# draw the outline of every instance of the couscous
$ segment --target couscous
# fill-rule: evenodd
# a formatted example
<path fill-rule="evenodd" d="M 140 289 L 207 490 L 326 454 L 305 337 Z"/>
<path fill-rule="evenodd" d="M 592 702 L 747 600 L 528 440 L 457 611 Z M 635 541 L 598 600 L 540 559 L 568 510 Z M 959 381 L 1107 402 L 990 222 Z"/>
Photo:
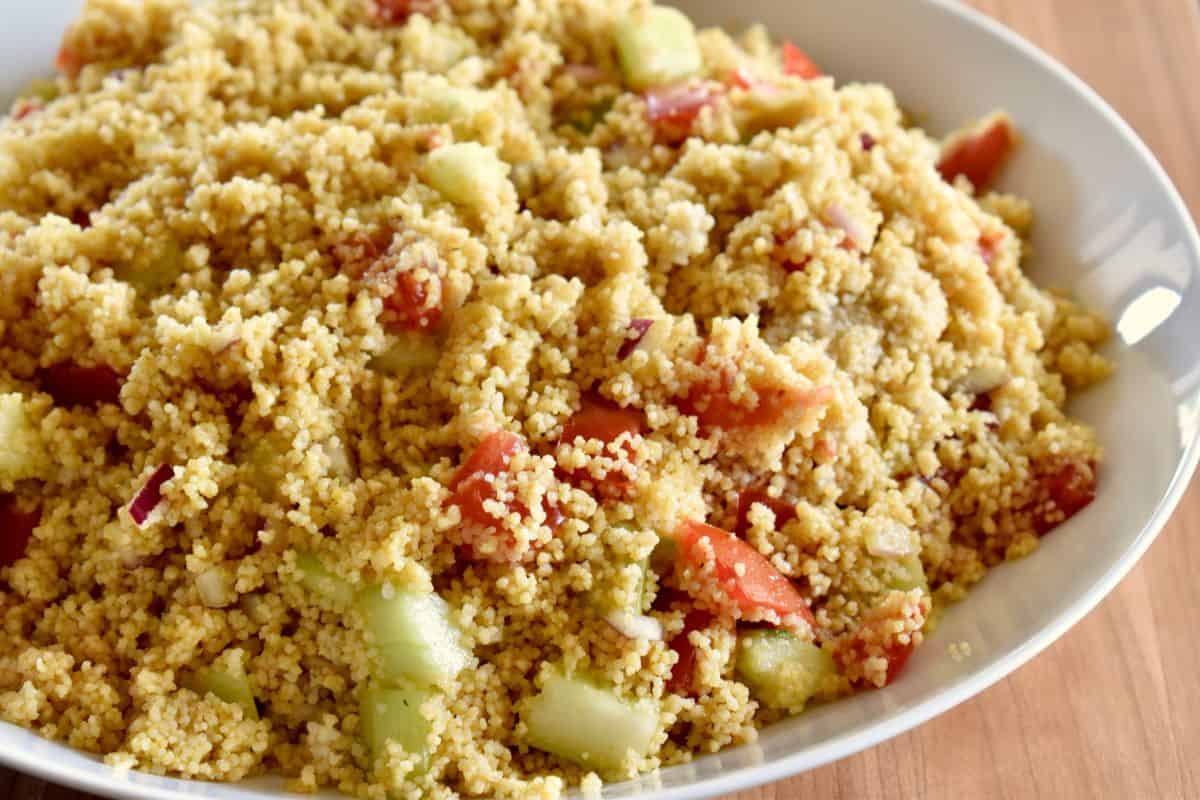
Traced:
<path fill-rule="evenodd" d="M 32 86 L 0 128 L 0 717 L 129 768 L 212 781 L 279 772 L 297 792 L 329 787 L 362 797 L 553 797 L 743 743 L 780 716 L 895 680 L 939 612 L 999 562 L 1030 553 L 1043 535 L 1093 499 L 1100 453 L 1092 431 L 1063 412 L 1068 397 L 1107 375 L 1105 321 L 1025 278 L 1032 206 L 988 187 L 1019 139 L 1013 121 L 1000 112 L 941 142 L 917 129 L 882 85 L 839 85 L 795 43 L 774 43 L 765 30 L 698 30 L 679 11 L 626 0 L 90 0 L 61 45 L 57 79 Z"/>

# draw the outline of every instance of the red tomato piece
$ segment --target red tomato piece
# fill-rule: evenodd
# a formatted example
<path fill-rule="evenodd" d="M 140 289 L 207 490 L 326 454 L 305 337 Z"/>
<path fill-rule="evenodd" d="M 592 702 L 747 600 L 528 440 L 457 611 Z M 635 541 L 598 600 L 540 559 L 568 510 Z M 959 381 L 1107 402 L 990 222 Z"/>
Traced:
<path fill-rule="evenodd" d="M 1033 507 L 1033 523 L 1037 535 L 1044 535 L 1072 517 L 1091 503 L 1096 495 L 1096 472 L 1094 463 L 1066 460 L 1039 468 L 1035 473 L 1039 489 L 1039 496 Z"/>
<path fill-rule="evenodd" d="M 578 438 L 599 440 L 606 443 L 614 441 L 623 434 L 640 435 L 642 431 L 643 419 L 639 410 L 628 408 L 624 408 L 594 393 L 588 393 L 583 396 L 580 410 L 568 420 L 564 427 L 562 442 L 572 443 Z"/>
<path fill-rule="evenodd" d="M 668 692 L 690 697 L 695 691 L 696 650 L 688 638 L 692 631 L 705 629 L 714 622 L 715 618 L 709 611 L 693 608 L 685 614 L 683 630 L 670 640 L 669 646 L 678 656 L 678 661 L 672 666 L 671 674 L 666 686 Z"/>
<path fill-rule="evenodd" d="M 594 393 L 587 393 L 582 399 L 581 409 L 566 422 L 560 442 L 572 444 L 579 438 L 596 440 L 609 444 L 625 434 L 641 435 L 643 427 L 643 417 L 640 411 L 621 407 Z M 596 484 L 596 491 L 605 496 L 620 496 L 628 490 L 632 482 L 627 475 L 612 470 L 599 481 L 586 470 L 578 470 L 567 474 L 566 478 L 576 485 L 586 480 Z M 627 457 L 632 458 L 632 450 L 627 443 L 624 449 Z"/>
<path fill-rule="evenodd" d="M 440 298 L 442 281 L 440 273 L 432 267 L 420 277 L 414 270 L 397 273 L 392 293 L 384 299 L 385 321 L 394 330 L 417 331 L 427 331 L 435 328 L 442 318 L 441 303 L 430 298 L 436 297 Z"/>
<path fill-rule="evenodd" d="M 818 65 L 803 51 L 792 43 L 785 41 L 782 47 L 783 70 L 785 74 L 799 77 L 808 80 L 823 77 L 824 73 Z"/>
<path fill-rule="evenodd" d="M 647 117 L 662 139 L 672 143 L 679 142 L 687 138 L 690 133 L 692 125 L 702 109 L 716 101 L 716 94 L 703 84 L 687 83 L 647 91 L 644 96 L 647 107 Z"/>
<path fill-rule="evenodd" d="M 743 538 L 750 528 L 749 513 L 752 506 L 757 503 L 765 505 L 774 512 L 776 529 L 780 529 L 796 517 L 795 506 L 779 498 L 773 498 L 762 489 L 751 488 L 739 492 L 738 499 L 737 519 L 735 529 L 736 535 Z"/>
<path fill-rule="evenodd" d="M 123 377 L 108 365 L 83 366 L 70 362 L 60 362 L 38 371 L 38 377 L 44 391 L 52 396 L 56 404 L 71 406 L 93 406 L 103 403 L 118 403 Z"/>
<path fill-rule="evenodd" d="M 509 469 L 509 463 L 515 454 L 527 451 L 528 447 L 521 436 L 505 431 L 497 431 L 485 437 L 451 479 L 449 486 L 451 495 L 447 502 L 459 507 L 463 523 L 457 533 L 462 550 L 467 557 L 473 559 L 480 558 L 501 563 L 509 563 L 523 560 L 533 554 L 532 549 L 519 547 L 514 536 L 501 532 L 499 520 L 486 510 L 485 503 L 496 499 L 495 478 Z M 548 527 L 556 528 L 564 518 L 560 510 L 547 501 L 544 505 Z M 528 508 L 518 501 L 510 500 L 507 509 L 524 515 L 528 514 Z M 494 541 L 499 534 L 505 536 L 504 541 Z M 479 547 L 486 541 L 489 547 Z"/>
<path fill-rule="evenodd" d="M 735 374 L 733 367 L 719 368 L 715 378 L 693 384 L 688 394 L 676 404 L 682 412 L 698 418 L 702 429 L 718 428 L 727 430 L 773 426 L 809 408 L 827 405 L 834 399 L 831 387 L 823 386 L 808 390 L 782 386 L 752 386 L 758 399 L 752 408 L 734 401 L 731 395 Z M 706 347 L 701 353 L 701 364 L 707 351 Z"/>
<path fill-rule="evenodd" d="M 5 495 L 0 500 L 0 566 L 9 566 L 24 556 L 33 531 L 40 520 L 40 511 L 36 509 L 29 511 L 22 511 L 18 506 L 14 495 Z"/>
<path fill-rule="evenodd" d="M 727 531 L 695 521 L 684 521 L 674 533 L 681 558 L 689 565 L 700 569 L 705 563 L 705 549 L 700 546 L 701 541 L 708 541 L 715 560 L 715 577 L 722 592 L 745 614 L 768 611 L 784 616 L 793 615 L 802 618 L 811 626 L 815 626 L 815 620 L 806 600 L 791 582 L 771 564 L 769 560 L 751 546 Z"/>
<path fill-rule="evenodd" d="M 978 240 L 978 246 L 981 256 L 987 265 L 991 267 L 999 253 L 999 249 L 1005 237 L 1002 232 L 987 231 L 981 234 Z"/>
<path fill-rule="evenodd" d="M 439 0 L 376 0 L 374 7 L 374 17 L 379 22 L 391 25 L 403 24 L 413 14 L 431 15 L 439 5 Z"/>
<path fill-rule="evenodd" d="M 946 144 L 937 166 L 939 172 L 947 182 L 952 182 L 961 175 L 966 177 L 977 191 L 983 190 L 992 183 L 1015 150 L 1018 143 L 1018 135 L 1011 121 L 1006 116 L 998 116 L 978 130 L 953 137 Z"/>
<path fill-rule="evenodd" d="M 894 682 L 902 672 L 916 647 L 913 643 L 903 644 L 892 642 L 874 654 L 883 657 L 887 662 L 886 675 L 882 687 L 861 677 L 851 681 L 857 685 L 875 686 L 881 688 Z M 848 664 L 864 661 L 868 655 L 869 649 L 863 641 L 856 638 L 834 657 L 840 669 L 845 670 Z"/>
<path fill-rule="evenodd" d="M 60 48 L 56 56 L 54 64 L 57 69 L 69 78 L 76 78 L 85 64 L 79 55 L 68 45 L 64 44 Z"/>
<path fill-rule="evenodd" d="M 23 119 L 42 108 L 41 102 L 28 100 L 23 100 L 16 104 L 12 112 L 12 119 L 15 121 Z"/>

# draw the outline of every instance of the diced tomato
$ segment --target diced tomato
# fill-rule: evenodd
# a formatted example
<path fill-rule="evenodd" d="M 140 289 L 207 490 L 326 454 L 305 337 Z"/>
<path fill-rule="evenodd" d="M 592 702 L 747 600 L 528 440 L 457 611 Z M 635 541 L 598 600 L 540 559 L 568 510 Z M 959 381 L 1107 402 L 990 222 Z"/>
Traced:
<path fill-rule="evenodd" d="M 692 125 L 703 109 L 716 101 L 717 95 L 706 85 L 694 83 L 686 83 L 648 91 L 643 95 L 647 106 L 647 117 L 661 138 L 669 143 L 676 143 L 686 139 L 690 133 Z"/>
<path fill-rule="evenodd" d="M 947 182 L 952 182 L 960 176 L 965 176 L 977 191 L 982 191 L 992 183 L 1015 150 L 1018 143 L 1018 135 L 1010 119 L 1001 115 L 994 118 L 981 129 L 952 137 L 946 144 L 937 166 L 939 172 Z"/>
<path fill-rule="evenodd" d="M 811 626 L 815 626 L 815 620 L 806 600 L 791 582 L 771 564 L 769 560 L 751 546 L 727 531 L 695 521 L 685 521 L 676 530 L 674 536 L 679 549 L 680 558 L 688 565 L 700 569 L 705 563 L 706 548 L 701 547 L 701 542 L 707 541 L 715 559 L 715 577 L 721 590 L 734 605 L 745 614 L 751 615 L 765 611 L 773 612 L 783 617 L 793 615 L 802 618 Z"/>
<path fill-rule="evenodd" d="M 528 450 L 527 446 L 522 436 L 506 431 L 497 431 L 484 438 L 452 478 L 448 488 L 452 494 L 449 502 L 459 506 L 463 518 L 488 527 L 494 527 L 496 521 L 484 508 L 484 502 L 495 497 L 495 491 L 491 481 L 498 475 L 507 471 L 509 462 L 514 455 Z"/>
<path fill-rule="evenodd" d="M 609 444 L 625 434 L 641 435 L 643 427 L 643 415 L 639 410 L 621 407 L 594 393 L 583 395 L 581 409 L 566 422 L 560 442 L 572 445 L 578 438 L 596 440 Z M 597 492 L 607 497 L 617 497 L 627 492 L 632 482 L 626 474 L 612 470 L 602 479 L 598 480 L 585 469 L 565 474 L 566 479 L 577 485 L 584 481 L 592 481 Z M 632 449 L 627 443 L 624 449 L 627 457 L 632 457 Z"/>
<path fill-rule="evenodd" d="M 29 511 L 21 511 L 14 495 L 5 495 L 0 498 L 0 566 L 9 566 L 24 556 L 33 531 L 40 520 L 40 511 L 36 509 Z"/>
<path fill-rule="evenodd" d="M 69 78 L 73 78 L 77 77 L 84 65 L 82 58 L 70 47 L 64 44 L 60 48 L 57 54 L 54 62 L 57 69 Z"/>
<path fill-rule="evenodd" d="M 667 692 L 690 697 L 695 691 L 696 650 L 688 638 L 691 631 L 707 629 L 716 619 L 711 613 L 702 609 L 693 608 L 685 614 L 683 630 L 670 640 L 669 646 L 678 656 L 678 661 L 672 666 L 671 674 L 666 686 Z"/>
<path fill-rule="evenodd" d="M 1044 535 L 1072 517 L 1091 503 L 1096 495 L 1096 475 L 1095 464 L 1065 459 L 1036 469 L 1035 474 L 1039 493 L 1032 510 L 1034 527 L 1037 535 Z"/>
<path fill-rule="evenodd" d="M 502 534 L 498 520 L 486 510 L 485 503 L 496 499 L 495 478 L 508 470 L 511 459 L 517 454 L 528 451 L 527 444 L 521 436 L 507 431 L 497 431 L 485 437 L 451 479 L 448 488 L 452 494 L 446 503 L 459 506 L 463 524 L 457 532 L 458 543 L 466 556 L 472 559 L 480 558 L 503 563 L 520 561 L 534 554 L 531 549 L 518 547 L 517 541 L 510 535 L 503 541 L 497 542 L 496 537 Z M 546 524 L 552 529 L 557 527 L 564 519 L 560 509 L 548 501 L 543 504 L 546 515 Z M 507 509 L 527 516 L 529 509 L 518 500 L 510 500 Z M 490 547 L 479 547 L 486 539 Z"/>
<path fill-rule="evenodd" d="M 999 253 L 1000 246 L 1004 240 L 1005 236 L 1003 232 L 989 231 L 985 231 L 979 236 L 978 243 L 978 248 L 981 256 L 987 265 L 991 267 Z"/>
<path fill-rule="evenodd" d="M 738 499 L 737 517 L 735 532 L 737 536 L 744 537 L 750 528 L 749 513 L 752 506 L 757 503 L 765 505 L 774 513 L 776 530 L 780 529 L 796 517 L 795 506 L 782 499 L 771 497 L 764 489 L 752 488 L 739 492 Z"/>
<path fill-rule="evenodd" d="M 103 403 L 118 403 L 123 377 L 108 365 L 83 366 L 70 362 L 60 362 L 38 371 L 39 380 L 44 391 L 52 396 L 56 404 L 70 406 L 93 406 Z"/>
<path fill-rule="evenodd" d="M 379 22 L 392 25 L 404 23 L 413 14 L 431 15 L 440 4 L 440 0 L 375 0 L 373 16 Z"/>
<path fill-rule="evenodd" d="M 29 100 L 23 100 L 16 104 L 12 112 L 12 120 L 20 120 L 39 110 L 43 107 L 40 102 Z"/>
<path fill-rule="evenodd" d="M 792 43 L 785 41 L 782 47 L 783 70 L 785 74 L 800 77 L 807 80 L 823 77 L 824 73 L 806 53 Z"/>
<path fill-rule="evenodd" d="M 752 385 L 757 398 L 755 405 L 749 408 L 730 397 L 736 372 L 732 366 L 717 366 L 715 377 L 693 384 L 686 395 L 677 402 L 678 408 L 684 413 L 698 418 L 701 428 L 706 429 L 718 428 L 728 430 L 774 426 L 810 408 L 828 405 L 833 399 L 832 387 L 824 386 L 806 390 L 788 386 Z M 700 355 L 700 364 L 706 360 L 708 348 L 704 347 Z"/>
<path fill-rule="evenodd" d="M 562 441 L 572 443 L 576 438 L 595 439 L 608 443 L 614 441 L 623 434 L 639 435 L 642 431 L 643 419 L 641 412 L 636 409 L 624 408 L 594 393 L 587 393 L 582 398 L 580 410 L 573 415 L 564 426 Z"/>
<path fill-rule="evenodd" d="M 882 686 L 890 685 L 901 674 L 916 646 L 911 643 L 906 644 L 892 643 L 885 646 L 874 655 L 883 657 L 887 662 L 886 676 Z M 846 665 L 852 662 L 860 662 L 866 659 L 868 655 L 868 649 L 865 643 L 858 639 L 854 639 L 849 644 L 839 651 L 835 659 L 842 670 L 846 670 Z M 861 677 L 853 682 L 860 685 L 867 682 Z"/>
<path fill-rule="evenodd" d="M 434 329 L 443 317 L 440 301 L 431 298 L 440 298 L 442 281 L 441 276 L 436 267 L 432 266 L 420 276 L 414 271 L 405 271 L 397 273 L 392 293 L 384 299 L 385 323 L 394 330 L 417 331 L 426 331 Z"/>

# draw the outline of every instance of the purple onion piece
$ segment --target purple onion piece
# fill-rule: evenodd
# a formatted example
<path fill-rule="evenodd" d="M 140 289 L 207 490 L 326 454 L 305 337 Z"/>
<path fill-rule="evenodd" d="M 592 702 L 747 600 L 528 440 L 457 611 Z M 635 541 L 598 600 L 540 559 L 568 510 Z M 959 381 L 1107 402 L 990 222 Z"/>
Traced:
<path fill-rule="evenodd" d="M 162 487 L 164 483 L 174 477 L 174 467 L 165 464 L 159 466 L 136 494 L 129 505 L 129 513 L 134 522 L 139 526 L 144 525 L 152 511 L 158 506 L 162 499 Z"/>
<path fill-rule="evenodd" d="M 653 320 L 642 318 L 634 318 L 629 324 L 629 330 L 632 334 L 627 336 L 620 346 L 617 352 L 618 359 L 622 360 L 631 355 L 653 324 Z"/>

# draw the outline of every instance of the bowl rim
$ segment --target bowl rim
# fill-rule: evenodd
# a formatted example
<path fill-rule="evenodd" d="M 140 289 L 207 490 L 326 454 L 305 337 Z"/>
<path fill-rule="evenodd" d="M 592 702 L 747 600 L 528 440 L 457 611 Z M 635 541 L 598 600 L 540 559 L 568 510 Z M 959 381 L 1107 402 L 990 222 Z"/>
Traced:
<path fill-rule="evenodd" d="M 1182 454 L 1164 494 L 1132 543 L 1107 571 L 1057 617 L 1012 651 L 992 664 L 949 685 L 931 697 L 894 716 L 832 738 L 813 748 L 681 786 L 661 789 L 652 793 L 653 800 L 696 800 L 727 794 L 783 779 L 850 756 L 906 732 L 976 696 L 1025 664 L 1061 637 L 1101 602 L 1135 565 L 1164 528 L 1190 484 L 1200 458 L 1200 428 L 1196 430 Z M 1138 155 L 1144 168 L 1152 175 L 1184 222 L 1183 235 L 1190 250 L 1200 256 L 1200 232 L 1179 191 L 1151 149 L 1107 101 L 1065 65 L 1009 27 L 959 0 L 916 0 L 998 40 L 1058 79 L 1098 112 Z M 123 770 L 113 768 L 93 769 L 54 761 L 52 755 L 23 749 L 0 749 L 0 765 L 42 780 L 103 796 L 133 800 L 185 800 L 196 797 L 196 784 L 201 783 L 231 800 L 250 800 L 261 796 L 256 788 L 238 784 L 219 784 L 147 774 L 148 784 L 132 783 Z"/>

